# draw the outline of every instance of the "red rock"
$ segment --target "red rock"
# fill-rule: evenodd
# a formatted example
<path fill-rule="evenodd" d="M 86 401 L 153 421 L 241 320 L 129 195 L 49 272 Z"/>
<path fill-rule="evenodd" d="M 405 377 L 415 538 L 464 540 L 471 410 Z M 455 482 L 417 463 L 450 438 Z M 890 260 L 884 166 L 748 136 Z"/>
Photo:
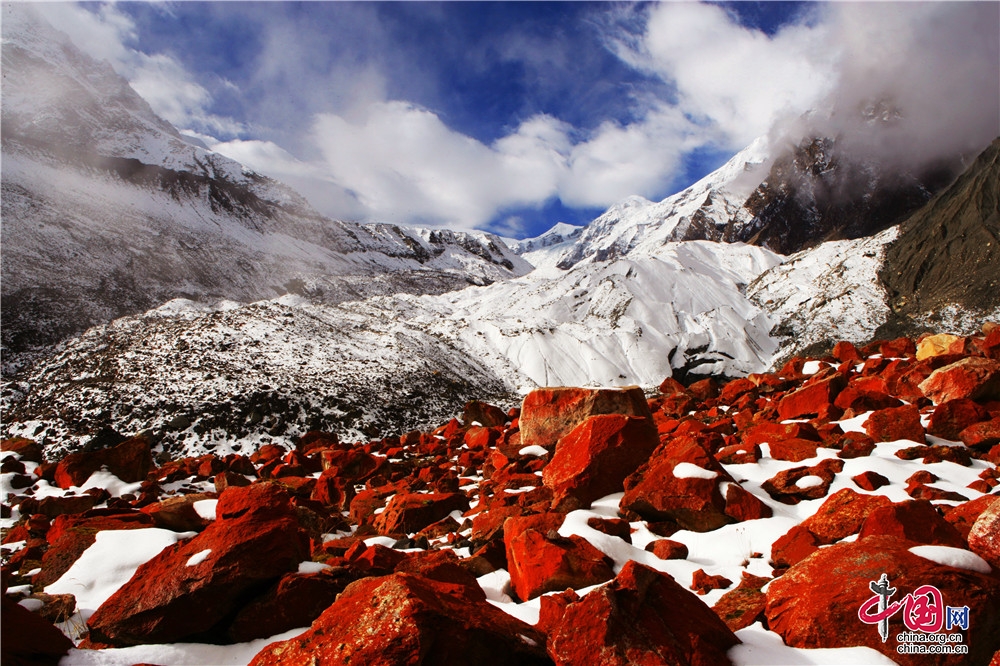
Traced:
<path fill-rule="evenodd" d="M 0 451 L 17 453 L 20 459 L 38 463 L 41 463 L 43 459 L 43 451 L 41 445 L 32 440 L 20 437 L 14 437 L 12 438 L 0 440 Z"/>
<path fill-rule="evenodd" d="M 919 458 L 926 464 L 948 461 L 967 467 L 971 465 L 971 456 L 965 447 L 941 445 L 933 445 L 931 446 L 924 446 L 910 447 L 896 451 L 895 456 L 905 460 L 913 460 Z"/>
<path fill-rule="evenodd" d="M 618 537 L 627 543 L 631 543 L 631 527 L 628 521 L 621 519 L 608 519 L 593 517 L 588 520 L 588 526 L 609 535 Z"/>
<path fill-rule="evenodd" d="M 294 629 L 309 625 L 334 603 L 338 594 L 363 575 L 343 567 L 336 569 L 306 574 L 292 573 L 286 574 L 269 590 L 261 596 L 240 608 L 227 631 L 228 640 L 235 643 L 241 643 L 256 639 L 265 638 Z"/>
<path fill-rule="evenodd" d="M 789 439 L 785 440 L 777 440 L 769 444 L 770 457 L 777 460 L 796 462 L 816 457 L 817 453 L 817 442 L 801 439 Z"/>
<path fill-rule="evenodd" d="M 928 422 L 927 432 L 934 436 L 953 441 L 958 441 L 961 432 L 966 428 L 974 424 L 990 420 L 990 415 L 986 409 L 974 401 L 966 398 L 943 402 L 936 406 Z"/>
<path fill-rule="evenodd" d="M 496 406 L 481 401 L 473 400 L 467 402 L 464 407 L 462 421 L 466 426 L 470 426 L 476 423 L 484 427 L 503 426 L 508 422 L 508 417 L 506 413 Z"/>
<path fill-rule="evenodd" d="M 879 344 L 880 353 L 887 358 L 911 358 L 915 357 L 917 349 L 913 340 L 905 337 L 901 337 L 890 341 L 884 341 Z"/>
<path fill-rule="evenodd" d="M 731 631 L 737 631 L 746 627 L 763 618 L 766 603 L 765 595 L 760 589 L 771 579 L 752 575 L 744 571 L 739 586 L 725 593 L 711 609 L 724 621 Z"/>
<path fill-rule="evenodd" d="M 781 636 L 786 645 L 799 648 L 822 648 L 865 646 L 876 650 L 903 666 L 930 664 L 985 663 L 1000 645 L 1000 578 L 972 571 L 943 566 L 908 551 L 914 544 L 892 536 L 872 536 L 853 542 L 838 543 L 820 550 L 771 582 L 766 593 L 766 615 L 769 627 Z M 954 657 L 928 654 L 911 655 L 897 653 L 897 635 L 906 629 L 902 622 L 902 610 L 889 619 L 888 641 L 883 642 L 875 625 L 859 621 L 859 609 L 874 596 L 870 586 L 884 574 L 897 593 L 890 600 L 896 603 L 925 585 L 935 586 L 941 592 L 944 604 L 955 607 L 969 606 L 969 630 L 961 632 L 970 652 L 956 662 Z"/>
<path fill-rule="evenodd" d="M 221 495 L 216 510 L 217 520 L 197 536 L 166 548 L 151 560 L 140 566 L 133 577 L 97 609 L 88 622 L 93 640 L 119 645 L 176 642 L 183 639 L 221 640 L 225 634 L 225 622 L 236 609 L 247 602 L 244 594 L 275 582 L 284 574 L 295 570 L 309 554 L 308 540 L 299 525 L 288 495 L 272 483 L 258 483 L 246 488 L 231 488 Z"/>
<path fill-rule="evenodd" d="M 648 521 L 670 520 L 692 531 L 711 531 L 734 520 L 725 514 L 726 504 L 718 486 L 719 481 L 734 481 L 715 459 L 689 435 L 670 438 L 655 452 L 650 460 L 625 480 L 625 495 L 619 504 L 621 508 L 633 512 Z M 678 464 L 684 466 L 675 474 Z"/>
<path fill-rule="evenodd" d="M 991 420 L 974 424 L 967 427 L 960 432 L 958 439 L 964 443 L 968 447 L 984 451 L 996 446 L 1000 443 L 1000 418 L 995 418 Z"/>
<path fill-rule="evenodd" d="M 840 341 L 835 344 L 832 353 L 834 358 L 841 362 L 860 362 L 862 358 L 856 347 L 852 343 L 845 341 Z"/>
<path fill-rule="evenodd" d="M 694 590 L 700 595 L 704 595 L 713 590 L 718 589 L 723 589 L 732 586 L 732 581 L 720 575 L 709 575 L 702 569 L 698 569 L 693 574 L 690 589 Z"/>
<path fill-rule="evenodd" d="M 766 518 L 770 518 L 773 514 L 772 509 L 757 497 L 743 488 L 740 484 L 734 482 L 729 485 L 726 492 L 726 501 L 725 514 L 738 522 Z"/>
<path fill-rule="evenodd" d="M 225 471 L 216 475 L 213 480 L 215 488 L 217 493 L 221 493 L 228 488 L 233 487 L 244 487 L 249 485 L 253 482 L 242 474 L 230 471 Z"/>
<path fill-rule="evenodd" d="M 783 420 L 818 415 L 832 406 L 837 395 L 846 386 L 846 381 L 842 375 L 834 374 L 832 376 L 805 384 L 797 390 L 787 393 L 780 401 L 778 405 L 778 415 Z"/>
<path fill-rule="evenodd" d="M 93 508 L 97 503 L 94 497 L 90 495 L 80 496 L 51 496 L 38 500 L 32 497 L 25 499 L 18 505 L 21 515 L 41 514 L 50 518 L 66 515 L 80 514 Z"/>
<path fill-rule="evenodd" d="M 994 497 L 993 503 L 981 513 L 971 528 L 968 535 L 968 544 L 970 549 L 988 562 L 996 570 L 1000 569 L 1000 497 Z"/>
<path fill-rule="evenodd" d="M 713 377 L 708 377 L 694 382 L 687 387 L 687 391 L 693 395 L 698 400 L 704 402 L 710 400 L 719 396 L 721 390 L 717 381 Z"/>
<path fill-rule="evenodd" d="M 472 426 L 467 431 L 464 437 L 464 441 L 469 449 L 486 451 L 495 447 L 502 434 L 499 428 L 489 428 L 476 426 Z"/>
<path fill-rule="evenodd" d="M 726 383 L 719 394 L 720 402 L 731 405 L 738 399 L 743 396 L 756 391 L 758 385 L 748 378 L 739 378 Z"/>
<path fill-rule="evenodd" d="M 715 453 L 715 458 L 721 463 L 729 465 L 734 464 L 739 464 L 754 463 L 758 462 L 762 454 L 760 447 L 756 445 L 751 446 L 740 443 L 723 447 Z"/>
<path fill-rule="evenodd" d="M 964 502 L 970 498 L 953 491 L 948 491 L 930 486 L 922 483 L 910 484 L 906 489 L 907 494 L 914 499 L 923 499 L 933 501 L 946 500 Z"/>
<path fill-rule="evenodd" d="M 838 457 L 842 459 L 850 459 L 869 456 L 873 452 L 876 447 L 875 442 L 872 438 L 863 433 L 853 431 L 844 434 L 839 440 L 840 450 Z"/>
<path fill-rule="evenodd" d="M 66 636 L 49 621 L 19 605 L 4 594 L 0 616 L 0 623 L 3 640 L 0 644 L 0 660 L 6 666 L 57 666 L 62 658 L 75 646 Z"/>
<path fill-rule="evenodd" d="M 888 395 L 887 390 L 865 390 L 853 385 L 849 385 L 837 395 L 833 405 L 843 410 L 852 410 L 857 413 L 901 406 L 903 402 L 897 398 Z"/>
<path fill-rule="evenodd" d="M 413 574 L 397 573 L 384 577 L 364 578 L 349 585 L 333 604 L 315 621 L 307 632 L 287 641 L 272 643 L 254 657 L 251 666 L 297 666 L 308 663 L 331 664 L 364 664 L 368 666 L 397 666 L 401 664 L 433 664 L 443 666 L 463 666 L 470 664 L 489 666 L 514 663 L 539 666 L 549 663 L 544 651 L 545 637 L 534 628 L 510 616 L 481 599 L 471 598 L 462 586 L 451 585 Z"/>
<path fill-rule="evenodd" d="M 396 566 L 404 560 L 406 555 L 400 551 L 378 544 L 366 545 L 363 541 L 359 541 L 345 552 L 344 559 L 372 575 L 383 575 L 394 570 Z"/>
<path fill-rule="evenodd" d="M 55 473 L 55 483 L 61 488 L 67 489 L 76 486 L 82 486 L 93 473 L 105 467 L 115 476 L 127 483 L 142 482 L 153 468 L 149 441 L 143 437 L 133 437 L 111 448 L 92 451 L 85 451 L 69 454 L 58 463 Z"/>
<path fill-rule="evenodd" d="M 661 394 L 668 396 L 679 394 L 687 394 L 687 389 L 682 384 L 672 377 L 668 377 L 659 385 L 658 389 Z"/>
<path fill-rule="evenodd" d="M 686 559 L 689 552 L 687 546 L 682 543 L 668 539 L 657 539 L 647 544 L 645 550 L 652 553 L 661 559 L 667 560 L 674 559 Z"/>
<path fill-rule="evenodd" d="M 905 405 L 901 407 L 883 409 L 873 412 L 863 425 L 867 434 L 876 442 L 888 442 L 900 440 L 909 440 L 924 444 L 925 438 L 924 429 L 920 421 L 919 409 L 913 405 Z"/>
<path fill-rule="evenodd" d="M 546 595 L 540 597 L 539 620 L 534 626 L 548 636 L 560 622 L 567 606 L 572 603 L 580 601 L 580 597 L 573 589 Z"/>
<path fill-rule="evenodd" d="M 801 466 L 781 471 L 771 478 L 764 482 L 761 486 L 773 499 L 786 504 L 796 504 L 802 500 L 815 499 L 826 496 L 835 474 L 843 470 L 844 462 L 839 459 L 825 459 L 810 467 Z M 816 477 L 816 482 L 806 477 Z"/>
<path fill-rule="evenodd" d="M 554 492 L 553 506 L 568 510 L 587 507 L 595 500 L 610 494 L 622 491 L 624 480 L 648 459 L 660 442 L 651 419 L 612 414 L 589 417 L 558 441 L 554 454 L 543 472 L 543 483 Z"/>
<path fill-rule="evenodd" d="M 916 543 L 949 546 L 959 548 L 966 548 L 965 540 L 957 530 L 940 515 L 928 500 L 914 500 L 897 503 L 889 503 L 874 510 L 868 515 L 860 529 L 859 538 L 876 535 L 890 535 Z"/>
<path fill-rule="evenodd" d="M 593 389 L 561 387 L 537 389 L 531 392 L 524 398 L 519 422 L 522 444 L 526 445 L 538 445 L 548 448 L 554 447 L 557 441 L 589 417 L 602 414 L 621 414 L 629 416 L 652 417 L 643 392 L 639 387 Z"/>
<path fill-rule="evenodd" d="M 1000 360 L 977 357 L 968 357 L 935 370 L 919 386 L 921 391 L 936 404 L 961 398 L 976 400 L 1000 400 Z"/>
<path fill-rule="evenodd" d="M 804 440 L 813 442 L 818 444 L 821 440 L 819 434 L 814 426 L 808 423 L 801 422 L 787 423 L 777 423 L 765 421 L 751 426 L 742 431 L 739 436 L 742 443 L 750 445 L 754 445 L 786 440 Z"/>
<path fill-rule="evenodd" d="M 536 530 L 543 534 L 548 534 L 559 530 L 565 519 L 565 515 L 557 512 L 547 512 L 543 513 L 512 517 L 505 520 L 502 527 L 505 544 L 509 544 L 511 540 L 527 530 L 532 529 Z"/>
<path fill-rule="evenodd" d="M 310 498 L 326 507 L 342 511 L 350 506 L 350 500 L 355 496 L 354 485 L 338 474 L 336 468 L 325 470 L 320 474 L 312 491 Z"/>
<path fill-rule="evenodd" d="M 822 544 L 830 544 L 859 531 L 871 513 L 877 509 L 891 506 L 890 500 L 882 495 L 872 495 L 860 494 L 848 488 L 844 488 L 826 499 L 814 514 L 802 522 L 801 526 L 807 529 L 817 537 Z"/>
<path fill-rule="evenodd" d="M 786 532 L 783 536 L 778 538 L 772 545 L 770 561 L 773 566 L 780 568 L 793 566 L 819 549 L 821 542 L 812 532 L 800 525 L 795 525 Z"/>
<path fill-rule="evenodd" d="M 602 583 L 614 578 L 613 561 L 576 534 L 568 538 L 563 538 L 552 532 L 547 535 L 533 529 L 528 529 L 507 541 L 507 560 L 512 589 L 520 600 L 526 601 L 547 592 L 563 590 L 569 588 L 576 589 Z"/>
<path fill-rule="evenodd" d="M 944 518 L 957 529 L 963 538 L 967 540 L 971 529 L 978 517 L 998 499 L 996 495 L 985 495 L 976 499 L 954 506 L 943 505 L 939 507 L 944 511 Z"/>
<path fill-rule="evenodd" d="M 378 472 L 383 466 L 383 460 L 357 448 L 345 449 L 323 450 L 320 455 L 322 469 L 343 478 L 348 481 L 357 483 L 366 480 Z"/>
<path fill-rule="evenodd" d="M 871 471 L 867 471 L 852 477 L 852 480 L 861 488 L 870 491 L 874 491 L 890 483 L 889 479 L 878 473 Z"/>
<path fill-rule="evenodd" d="M 399 493 L 392 498 L 383 512 L 375 517 L 373 525 L 380 535 L 402 535 L 415 533 L 431 524 L 444 518 L 454 511 L 464 512 L 470 508 L 468 498 L 462 493 L 433 494 L 415 493 Z"/>
<path fill-rule="evenodd" d="M 630 560 L 613 582 L 591 592 L 580 601 L 567 605 L 559 622 L 549 634 L 549 655 L 557 666 L 613 666 L 667 664 L 690 666 L 710 666 L 731 664 L 725 652 L 739 641 L 720 619 L 692 593 L 679 585 L 669 576 Z"/>
<path fill-rule="evenodd" d="M 270 443 L 260 446 L 250 457 L 251 462 L 256 465 L 263 465 L 267 463 L 280 460 L 286 453 L 286 449 L 282 446 L 277 444 Z"/>
<path fill-rule="evenodd" d="M 167 498 L 160 502 L 153 503 L 142 508 L 142 512 L 151 517 L 156 527 L 167 529 L 179 532 L 194 531 L 200 532 L 208 526 L 211 521 L 204 518 L 195 510 L 194 505 L 197 501 L 217 498 L 214 494 L 200 493 L 195 493 L 189 495 Z"/>

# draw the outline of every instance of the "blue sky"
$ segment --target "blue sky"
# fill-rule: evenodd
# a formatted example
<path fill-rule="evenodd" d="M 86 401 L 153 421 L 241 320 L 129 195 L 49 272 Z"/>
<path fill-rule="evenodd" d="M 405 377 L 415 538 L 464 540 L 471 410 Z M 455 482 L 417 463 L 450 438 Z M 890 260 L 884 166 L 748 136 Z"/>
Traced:
<path fill-rule="evenodd" d="M 753 139 L 838 96 L 852 67 L 863 69 L 873 44 L 898 46 L 908 58 L 922 27 L 942 24 L 937 5 L 897 3 L 873 9 L 854 9 L 862 5 L 776 2 L 697 3 L 515 2 L 166 2 L 45 6 L 46 14 L 91 54 L 110 61 L 163 117 L 212 148 L 295 187 L 329 217 L 485 229 L 517 237 L 537 235 L 559 220 L 582 225 L 622 198 L 636 193 L 656 201 L 699 179 Z M 983 9 L 956 23 L 956 34 L 982 22 Z M 983 37 L 983 62 L 991 62 L 993 39 Z M 941 43 L 941 54 L 954 50 L 956 36 Z M 960 45 L 968 52 L 970 35 L 964 35 Z M 889 67 L 885 76 L 906 79 Z"/>

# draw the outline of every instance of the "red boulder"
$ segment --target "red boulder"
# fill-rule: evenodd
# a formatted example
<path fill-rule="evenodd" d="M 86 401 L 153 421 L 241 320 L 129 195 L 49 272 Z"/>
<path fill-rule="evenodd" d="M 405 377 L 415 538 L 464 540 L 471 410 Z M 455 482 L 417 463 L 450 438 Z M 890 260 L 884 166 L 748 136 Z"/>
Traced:
<path fill-rule="evenodd" d="M 635 513 L 650 521 L 672 520 L 686 529 L 703 532 L 710 531 L 734 520 L 726 514 L 726 502 L 719 489 L 719 481 L 734 481 L 712 456 L 690 436 L 679 436 L 669 440 L 659 447 L 650 460 L 625 480 L 625 495 L 620 503 L 621 508 Z"/>
<path fill-rule="evenodd" d="M 781 636 L 786 645 L 801 649 L 864 646 L 877 650 L 903 666 L 931 664 L 988 663 L 993 652 L 1000 648 L 1000 579 L 991 575 L 939 564 L 909 551 L 916 544 L 891 536 L 871 536 L 857 541 L 835 544 L 816 552 L 770 583 L 766 595 L 766 615 L 769 627 Z M 944 619 L 944 605 L 958 608 L 969 606 L 968 630 L 953 627 L 948 633 L 959 632 L 969 652 L 959 658 L 941 654 L 905 654 L 897 651 L 899 633 L 909 631 L 902 621 L 905 610 L 901 609 L 889 618 L 887 640 L 883 642 L 876 625 L 861 621 L 859 614 L 866 607 L 869 617 L 876 612 L 878 600 L 870 587 L 884 574 L 896 592 L 889 602 L 901 602 L 908 594 L 921 593 L 931 585 L 941 592 L 942 600 L 935 602 L 939 619 Z"/>
<path fill-rule="evenodd" d="M 934 544 L 962 548 L 966 548 L 966 543 L 961 535 L 934 507 L 928 500 L 913 500 L 897 503 L 888 503 L 875 509 L 868 515 L 860 529 L 859 538 L 875 535 L 890 535 L 920 544 Z"/>
<path fill-rule="evenodd" d="M 950 400 L 965 398 L 976 400 L 1000 400 L 1000 360 L 978 357 L 968 357 L 933 371 L 919 386 L 921 391 L 937 405 Z"/>
<path fill-rule="evenodd" d="M 392 498 L 383 512 L 376 516 L 373 524 L 377 532 L 384 535 L 402 535 L 415 533 L 431 524 L 444 518 L 454 511 L 464 512 L 469 509 L 469 500 L 463 493 L 400 493 Z"/>
<path fill-rule="evenodd" d="M 593 501 L 612 493 L 621 492 L 626 478 L 648 459 L 660 442 L 651 419 L 614 414 L 590 416 L 558 441 L 554 454 L 543 472 L 543 483 L 553 491 L 553 506 L 566 510 L 588 507 Z"/>
<path fill-rule="evenodd" d="M 905 405 L 900 407 L 878 410 L 872 413 L 863 425 L 867 434 L 877 442 L 888 442 L 900 440 L 911 440 L 922 444 L 925 440 L 925 432 L 920 420 L 919 409 L 914 405 Z"/>
<path fill-rule="evenodd" d="M 302 664 L 364 664 L 368 666 L 397 666 L 401 664 L 431 664 L 446 666 L 526 664 L 548 664 L 544 649 L 545 637 L 535 629 L 505 613 L 484 600 L 467 594 L 466 588 L 407 573 L 396 573 L 388 576 L 364 578 L 349 585 L 305 633 L 287 641 L 273 643 L 256 655 L 250 666 L 298 666 Z"/>
<path fill-rule="evenodd" d="M 85 451 L 69 454 L 58 463 L 55 472 L 55 484 L 64 489 L 82 486 L 93 473 L 105 466 L 111 474 L 128 483 L 143 481 L 153 468 L 149 441 L 143 437 L 132 437 L 111 448 L 92 451 Z"/>
<path fill-rule="evenodd" d="M 969 548 L 992 565 L 995 570 L 1000 570 L 1000 498 L 997 498 L 988 508 L 981 513 L 969 531 L 968 540 Z"/>
<path fill-rule="evenodd" d="M 217 519 L 199 535 L 166 548 L 151 560 L 140 566 L 133 577 L 97 609 L 89 621 L 92 640 L 117 645 L 176 642 L 182 639 L 216 641 L 225 639 L 224 621 L 239 607 L 247 602 L 246 594 L 278 580 L 283 574 L 297 570 L 298 563 L 308 558 L 309 550 L 308 539 L 300 528 L 289 496 L 274 484 L 260 483 L 244 488 L 231 488 L 221 495 L 216 511 Z"/>
<path fill-rule="evenodd" d="M 619 414 L 652 418 L 646 399 L 641 389 L 637 387 L 588 389 L 584 388 L 559 387 L 537 389 L 531 392 L 524 398 L 519 421 L 521 440 L 524 445 L 538 445 L 548 448 L 554 447 L 559 439 L 571 431 L 590 416 L 605 414 Z"/>
<path fill-rule="evenodd" d="M 928 422 L 927 433 L 947 440 L 958 441 L 962 431 L 970 426 L 990 419 L 990 414 L 984 407 L 972 400 L 965 398 L 961 398 L 940 403 L 934 410 Z"/>
<path fill-rule="evenodd" d="M 815 535 L 821 544 L 830 544 L 859 531 L 869 515 L 879 507 L 888 507 L 891 503 L 889 499 L 881 495 L 872 495 L 860 494 L 846 487 L 827 498 L 815 513 L 800 524 Z"/>
<path fill-rule="evenodd" d="M 622 569 L 614 581 L 590 593 L 581 600 L 566 606 L 560 619 L 549 633 L 549 655 L 557 666 L 620 666 L 651 664 L 675 664 L 683 666 L 710 666 L 731 664 L 725 651 L 740 642 L 729 628 L 697 597 L 674 581 L 672 577 L 630 560 Z"/>
<path fill-rule="evenodd" d="M 512 588 L 520 600 L 526 601 L 546 592 L 580 588 L 602 583 L 614 578 L 613 561 L 581 537 L 574 535 L 568 538 L 563 538 L 552 532 L 547 535 L 533 529 L 528 529 L 507 541 L 507 559 Z"/>

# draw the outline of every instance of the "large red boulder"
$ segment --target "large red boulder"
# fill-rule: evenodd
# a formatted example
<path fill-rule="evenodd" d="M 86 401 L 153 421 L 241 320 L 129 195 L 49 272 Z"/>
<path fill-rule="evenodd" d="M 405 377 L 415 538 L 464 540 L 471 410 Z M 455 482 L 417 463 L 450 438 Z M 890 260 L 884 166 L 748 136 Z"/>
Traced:
<path fill-rule="evenodd" d="M 462 493 L 399 493 L 391 499 L 383 512 L 375 517 L 374 526 L 379 534 L 390 535 L 412 534 L 446 517 L 453 511 L 463 512 L 469 509 L 469 499 Z"/>
<path fill-rule="evenodd" d="M 967 357 L 933 371 L 919 386 L 921 391 L 937 405 L 946 401 L 964 398 L 975 400 L 1000 400 L 1000 360 L 980 357 Z"/>
<path fill-rule="evenodd" d="M 877 508 L 890 506 L 891 502 L 886 496 L 861 494 L 848 488 L 844 488 L 826 499 L 814 514 L 802 522 L 801 526 L 815 535 L 821 544 L 830 544 L 859 531 L 869 514 Z"/>
<path fill-rule="evenodd" d="M 546 592 L 581 588 L 602 583 L 614 578 L 613 561 L 581 537 L 574 535 L 566 539 L 552 532 L 546 534 L 534 529 L 528 529 L 507 540 L 507 559 L 512 588 L 520 600 L 526 601 Z"/>
<path fill-rule="evenodd" d="M 145 480 L 148 474 L 153 468 L 149 442 L 146 438 L 137 436 L 126 440 L 111 448 L 73 453 L 68 455 L 59 462 L 55 471 L 55 484 L 64 489 L 82 486 L 93 473 L 104 467 L 112 474 L 124 482 L 131 483 Z"/>
<path fill-rule="evenodd" d="M 991 564 L 995 570 L 1000 570 L 1000 498 L 997 498 L 988 508 L 981 513 L 969 531 L 968 540 L 969 548 Z"/>
<path fill-rule="evenodd" d="M 568 604 L 549 634 L 548 651 L 556 666 L 614 666 L 668 664 L 683 666 L 731 665 L 726 651 L 740 642 L 719 617 L 693 594 L 681 586 L 670 576 L 630 560 L 622 569 L 614 581 L 589 593 L 583 599 Z"/>
<path fill-rule="evenodd" d="M 305 633 L 289 640 L 270 644 L 253 659 L 251 666 L 298 666 L 302 664 L 364 664 L 368 666 L 397 666 L 403 664 L 433 664 L 441 666 L 464 666 L 471 664 L 486 666 L 514 664 L 539 665 L 549 664 L 544 651 L 545 637 L 539 631 L 493 606 L 483 599 L 467 594 L 467 588 L 408 573 L 396 573 L 388 576 L 364 578 L 349 585 Z"/>
<path fill-rule="evenodd" d="M 967 446 L 978 450 L 987 451 L 1000 444 L 1000 418 L 994 418 L 994 419 L 970 425 L 961 431 L 958 438 Z"/>
<path fill-rule="evenodd" d="M 521 441 L 525 446 L 537 445 L 552 449 L 557 441 L 589 417 L 601 414 L 619 414 L 652 418 L 645 396 L 639 387 L 590 389 L 586 388 L 558 387 L 536 389 L 528 394 L 523 400 L 519 422 Z"/>
<path fill-rule="evenodd" d="M 978 403 L 967 398 L 960 398 L 940 403 L 934 410 L 930 417 L 927 428 L 928 433 L 937 437 L 958 442 L 961 431 L 974 424 L 990 420 L 990 413 Z"/>
<path fill-rule="evenodd" d="M 766 593 L 766 615 L 769 627 L 781 636 L 786 645 L 801 649 L 864 646 L 877 650 L 903 666 L 930 664 L 986 664 L 1000 645 L 1000 578 L 994 575 L 937 563 L 909 550 L 917 545 L 894 536 L 872 536 L 852 542 L 839 543 L 817 551 L 771 582 Z M 900 608 L 889 618 L 887 639 L 883 642 L 876 625 L 861 621 L 860 614 L 864 608 L 868 617 L 877 613 L 878 598 L 871 587 L 884 575 L 896 591 L 889 603 L 902 602 L 910 594 L 912 612 L 929 611 L 924 620 L 945 619 L 946 607 L 969 608 L 967 628 L 940 626 L 941 632 L 961 634 L 962 644 L 968 647 L 968 655 L 908 654 L 897 651 L 899 633 L 922 627 L 932 634 L 935 627 L 916 624 L 919 615 L 911 616 L 909 629 L 902 621 L 906 608 Z M 942 596 L 931 604 L 927 586 L 934 586 Z M 955 549 L 932 551 L 947 555 L 953 552 L 972 554 Z M 932 549 L 944 549 L 940 546 L 923 546 Z"/>
<path fill-rule="evenodd" d="M 734 632 L 749 626 L 763 617 L 766 604 L 765 595 L 760 589 L 771 579 L 756 576 L 743 571 L 741 581 L 737 587 L 725 593 L 712 608 L 712 609 L 727 625 Z"/>
<path fill-rule="evenodd" d="M 462 422 L 467 426 L 472 426 L 475 422 L 484 427 L 503 426 L 509 419 L 506 413 L 498 407 L 481 401 L 473 400 L 465 403 L 463 410 Z"/>
<path fill-rule="evenodd" d="M 685 529 L 702 532 L 713 530 L 735 520 L 726 513 L 726 501 L 719 488 L 720 481 L 735 482 L 716 460 L 691 436 L 678 436 L 670 439 L 658 448 L 650 460 L 625 480 L 625 493 L 620 503 L 621 508 L 635 513 L 650 521 L 672 520 Z"/>
<path fill-rule="evenodd" d="M 140 566 L 132 578 L 97 609 L 89 621 L 92 640 L 117 645 L 176 642 L 182 640 L 225 641 L 225 620 L 248 600 L 245 595 L 277 581 L 282 575 L 297 570 L 299 562 L 308 559 L 309 543 L 296 518 L 296 513 L 288 494 L 272 483 L 259 483 L 243 488 L 230 488 L 221 495 L 216 510 L 217 519 L 199 535 L 166 548 L 151 560 Z"/>
<path fill-rule="evenodd" d="M 843 375 L 836 374 L 807 383 L 798 389 L 784 395 L 778 404 L 778 416 L 783 420 L 798 418 L 808 416 L 815 416 L 825 413 L 831 408 L 838 394 L 846 385 L 846 381 Z"/>
<path fill-rule="evenodd" d="M 553 491 L 553 505 L 563 510 L 571 510 L 588 506 L 595 500 L 610 494 L 622 491 L 625 479 L 650 457 L 660 441 L 651 419 L 614 414 L 590 416 L 558 441 L 554 454 L 543 472 L 543 483 Z"/>
<path fill-rule="evenodd" d="M 0 631 L 4 639 L 0 643 L 0 661 L 6 666 L 57 666 L 62 658 L 74 647 L 74 643 L 50 622 L 13 601 L 7 596 L 3 594 L 0 612 Z"/>
<path fill-rule="evenodd" d="M 869 513 L 860 529 L 859 538 L 875 535 L 890 535 L 916 543 L 941 545 L 960 548 L 966 548 L 965 540 L 955 527 L 945 520 L 927 499 L 891 503 L 887 502 Z"/>
<path fill-rule="evenodd" d="M 915 405 L 904 405 L 900 407 L 882 409 L 873 412 L 863 425 L 867 434 L 877 442 L 888 442 L 900 440 L 908 440 L 917 442 L 921 444 L 925 442 L 925 432 L 920 420 L 920 411 Z"/>

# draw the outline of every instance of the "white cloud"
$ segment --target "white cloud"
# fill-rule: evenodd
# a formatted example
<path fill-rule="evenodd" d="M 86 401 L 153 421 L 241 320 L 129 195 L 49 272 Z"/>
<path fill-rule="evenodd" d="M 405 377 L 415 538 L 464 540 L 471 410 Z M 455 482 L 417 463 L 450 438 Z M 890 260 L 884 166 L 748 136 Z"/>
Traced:
<path fill-rule="evenodd" d="M 373 103 L 361 119 L 349 120 L 336 114 L 319 114 L 314 125 L 314 137 L 332 177 L 344 188 L 355 193 L 372 218 L 401 222 L 418 221 L 468 228 L 487 223 L 502 207 L 539 205 L 555 194 L 560 172 L 565 168 L 565 151 L 569 144 L 564 123 L 542 116 L 530 119 L 514 132 L 489 146 L 449 128 L 434 113 L 403 102 Z"/>
<path fill-rule="evenodd" d="M 92 12 L 75 3 L 35 3 L 32 8 L 54 27 L 67 34 L 76 46 L 95 59 L 109 62 L 151 106 L 155 113 L 180 129 L 231 135 L 236 135 L 245 129 L 241 123 L 208 112 L 212 100 L 211 94 L 174 58 L 165 54 L 147 54 L 128 45 L 137 39 L 135 23 L 112 3 L 98 5 Z"/>
<path fill-rule="evenodd" d="M 656 74 L 677 88 L 678 108 L 711 132 L 713 143 L 738 149 L 769 130 L 774 122 L 788 115 L 798 115 L 812 107 L 831 87 L 833 79 L 831 53 L 825 48 L 826 30 L 822 23 L 813 27 L 797 24 L 788 25 L 772 36 L 740 25 L 719 6 L 685 2 L 668 2 L 656 5 L 650 12 L 644 31 L 638 40 L 618 40 L 618 53 L 629 63 Z"/>

